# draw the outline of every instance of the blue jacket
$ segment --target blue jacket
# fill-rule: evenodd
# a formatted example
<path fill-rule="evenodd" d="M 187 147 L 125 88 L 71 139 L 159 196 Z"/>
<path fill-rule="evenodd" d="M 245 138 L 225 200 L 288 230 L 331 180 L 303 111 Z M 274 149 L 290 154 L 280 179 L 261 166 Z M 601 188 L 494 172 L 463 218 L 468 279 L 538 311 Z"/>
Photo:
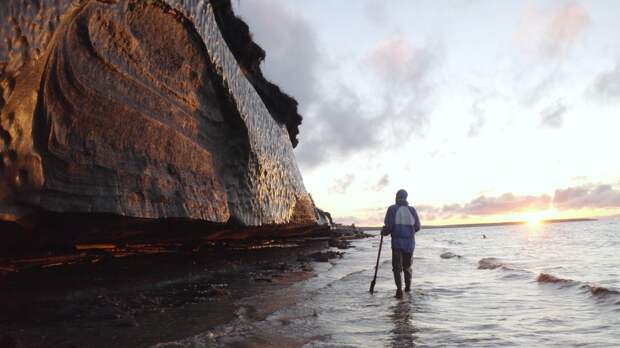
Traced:
<path fill-rule="evenodd" d="M 391 243 L 392 249 L 398 249 L 412 254 L 415 247 L 415 233 L 419 231 L 421 226 L 419 218 L 415 208 L 411 207 L 405 202 L 399 202 L 401 203 L 390 206 L 387 211 L 384 221 L 387 231 L 391 236 Z"/>

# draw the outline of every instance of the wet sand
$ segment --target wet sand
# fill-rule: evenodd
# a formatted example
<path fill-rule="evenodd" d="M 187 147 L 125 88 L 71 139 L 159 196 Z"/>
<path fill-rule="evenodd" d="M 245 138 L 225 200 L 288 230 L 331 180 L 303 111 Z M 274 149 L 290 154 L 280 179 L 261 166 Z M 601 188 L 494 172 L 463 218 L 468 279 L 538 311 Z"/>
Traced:
<path fill-rule="evenodd" d="M 314 276 L 312 262 L 326 262 L 331 258 L 343 257 L 341 253 L 326 250 L 330 244 L 346 248 L 345 238 L 321 238 L 298 241 L 274 241 L 242 245 L 221 245 L 203 248 L 198 252 L 179 252 L 159 254 L 132 255 L 120 258 L 103 255 L 96 263 L 88 262 L 57 266 L 32 268 L 6 274 L 0 278 L 0 347 L 7 347 L 98 347 L 123 346 L 144 347 L 167 342 L 174 342 L 200 334 L 208 335 L 211 330 L 241 316 L 248 316 L 258 320 L 295 301 L 297 297 L 291 285 Z M 262 337 L 258 332 L 256 337 L 228 343 L 237 346 L 251 346 L 272 345 L 275 339 L 288 347 L 303 343 L 290 341 L 284 338 Z M 246 304 L 257 294 L 266 294 L 259 303 Z"/>

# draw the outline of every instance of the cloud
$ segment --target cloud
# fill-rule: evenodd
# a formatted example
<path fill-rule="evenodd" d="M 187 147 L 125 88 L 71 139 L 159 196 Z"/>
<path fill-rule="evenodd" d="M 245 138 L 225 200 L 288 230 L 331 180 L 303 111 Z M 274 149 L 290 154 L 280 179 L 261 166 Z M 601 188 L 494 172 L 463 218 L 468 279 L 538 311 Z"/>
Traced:
<path fill-rule="evenodd" d="M 429 220 L 459 218 L 478 217 L 492 215 L 497 215 L 549 210 L 551 206 L 552 198 L 548 195 L 527 195 L 523 196 L 506 193 L 499 196 L 493 197 L 482 195 L 464 204 L 448 204 L 441 206 L 436 206 L 424 204 L 416 205 L 415 206 L 422 220 Z"/>
<path fill-rule="evenodd" d="M 547 107 L 541 111 L 541 126 L 552 128 L 561 128 L 563 123 L 563 118 L 568 109 L 564 104 L 562 100 L 557 100 L 555 104 Z"/>
<path fill-rule="evenodd" d="M 375 191 L 381 191 L 388 186 L 390 181 L 389 176 L 388 174 L 384 174 L 379 180 L 372 188 Z"/>
<path fill-rule="evenodd" d="M 514 34 L 514 38 L 518 45 L 527 50 L 533 50 L 540 56 L 546 58 L 556 58 L 566 54 L 569 49 L 589 26 L 591 22 L 591 18 L 588 10 L 582 4 L 573 1 L 569 2 L 563 2 L 548 8 L 543 8 L 536 6 L 532 6 L 526 10 L 521 19 L 520 24 Z"/>
<path fill-rule="evenodd" d="M 374 0 L 369 0 L 364 3 L 363 7 L 363 11 L 366 18 L 370 23 L 378 27 L 385 26 L 385 23 L 389 23 L 390 17 L 386 8 L 387 4 L 379 4 Z"/>
<path fill-rule="evenodd" d="M 478 136 L 479 132 L 486 122 L 484 117 L 485 111 L 481 106 L 481 101 L 477 100 L 478 101 L 473 102 L 470 111 L 474 118 L 474 119 L 470 125 L 467 135 L 469 137 L 474 137 Z"/>
<path fill-rule="evenodd" d="M 470 215 L 493 215 L 509 213 L 544 210 L 548 209 L 552 198 L 546 195 L 536 196 L 517 196 L 511 193 L 506 193 L 498 197 L 491 197 L 481 196 L 462 206 L 456 209 L 455 213 Z M 446 212 L 446 207 L 444 207 L 443 212 Z"/>
<path fill-rule="evenodd" d="M 471 94 L 472 103 L 469 112 L 473 117 L 473 119 L 469 127 L 467 134 L 468 137 L 475 137 L 479 135 L 481 129 L 486 125 L 486 121 L 484 104 L 491 100 L 501 98 L 497 90 L 493 89 L 483 88 L 478 87 L 472 84 L 469 84 L 468 89 Z"/>
<path fill-rule="evenodd" d="M 265 75 L 289 94 L 297 99 L 304 121 L 300 128 L 299 141 L 295 153 L 302 169 L 312 169 L 325 162 L 345 158 L 374 148 L 395 146 L 396 139 L 408 139 L 414 134 L 421 136 L 429 123 L 428 115 L 431 109 L 430 97 L 434 89 L 431 73 L 438 66 L 441 56 L 435 47 L 414 45 L 410 39 L 400 35 L 392 35 L 379 42 L 361 59 L 360 74 L 365 75 L 369 72 L 376 78 L 377 93 L 372 96 L 378 103 L 368 102 L 350 85 L 343 84 L 326 92 L 321 77 L 329 69 L 333 75 L 342 68 L 329 60 L 327 52 L 320 47 L 316 29 L 300 14 L 292 10 L 291 5 L 281 0 L 248 0 L 234 3 L 236 11 L 248 24 L 256 42 L 266 50 L 266 58 L 262 66 Z M 378 105 L 370 111 L 364 107 L 373 104 Z M 385 14 L 376 13 L 378 19 Z"/>
<path fill-rule="evenodd" d="M 334 217 L 334 221 L 338 223 L 349 224 L 353 223 L 359 226 L 368 226 L 379 225 L 383 223 L 386 212 L 388 207 L 377 207 L 364 209 L 357 211 L 355 215 L 341 216 Z"/>
<path fill-rule="evenodd" d="M 383 79 L 385 84 L 389 86 L 404 87 L 407 89 L 412 89 L 419 94 L 426 94 L 430 89 L 427 79 L 429 72 L 433 67 L 436 60 L 435 55 L 430 49 L 417 47 L 406 37 L 399 35 L 395 35 L 394 37 L 390 37 L 379 43 L 370 53 L 368 59 L 371 68 Z"/>
<path fill-rule="evenodd" d="M 508 192 L 498 196 L 490 196 L 482 195 L 464 204 L 457 203 L 440 206 L 425 204 L 414 204 L 423 223 L 435 220 L 464 219 L 517 214 L 523 213 L 547 211 L 552 208 L 558 211 L 570 211 L 586 209 L 611 209 L 620 208 L 620 181 L 617 186 L 606 184 L 588 184 L 561 189 L 557 189 L 552 196 L 547 194 L 535 195 L 516 195 Z M 346 221 L 366 225 L 376 225 L 382 223 L 386 207 L 376 207 L 360 210 L 355 217 L 351 216 L 340 218 Z"/>
<path fill-rule="evenodd" d="M 328 160 L 344 158 L 381 146 L 388 147 L 402 144 L 402 139 L 409 139 L 412 134 L 421 135 L 428 123 L 429 100 L 434 88 L 431 79 L 431 73 L 437 66 L 438 55 L 429 48 L 417 48 L 408 40 L 399 35 L 382 41 L 375 46 L 364 59 L 360 69 L 372 70 L 378 82 L 376 96 L 382 106 L 378 111 L 369 111 L 361 107 L 366 104 L 349 86 L 342 85 L 329 96 L 317 101 L 311 122 L 304 124 L 300 136 L 300 144 L 296 150 L 296 155 L 303 168 L 311 169 Z"/>
<path fill-rule="evenodd" d="M 441 206 L 423 205 L 416 206 L 422 218 L 429 220 L 457 218 L 465 218 L 475 216 L 479 217 L 483 216 L 508 214 L 547 210 L 551 207 L 552 198 L 547 195 L 529 195 L 521 196 L 510 193 L 506 193 L 499 196 L 493 197 L 482 195 L 464 204 L 449 204 Z"/>
<path fill-rule="evenodd" d="M 523 75 L 527 75 L 531 72 L 529 68 L 526 68 L 526 73 L 519 74 L 516 83 L 517 92 L 520 92 L 519 101 L 523 106 L 533 106 L 537 104 L 542 100 L 546 98 L 555 87 L 561 84 L 565 77 L 565 75 L 560 71 L 559 66 L 555 66 L 549 73 L 541 77 L 534 73 L 535 80 L 531 83 L 523 79 Z"/>
<path fill-rule="evenodd" d="M 344 194 L 353 182 L 355 178 L 356 177 L 352 174 L 348 174 L 343 177 L 336 180 L 332 186 L 328 189 L 329 193 L 333 193 Z"/>
<path fill-rule="evenodd" d="M 364 68 L 368 68 L 374 74 L 378 81 L 377 92 L 382 98 L 383 109 L 380 113 L 379 118 L 384 120 L 392 139 L 408 139 L 412 133 L 422 137 L 429 123 L 429 115 L 432 110 L 432 101 L 435 88 L 433 74 L 443 60 L 440 47 L 436 46 L 415 45 L 409 38 L 399 34 L 395 34 L 378 43 L 369 53 L 364 62 Z"/>
<path fill-rule="evenodd" d="M 296 156 L 302 166 L 308 168 L 312 168 L 329 159 L 348 157 L 355 152 L 360 152 L 376 146 L 379 141 L 378 125 L 379 121 L 364 116 L 364 112 L 360 108 L 362 103 L 358 96 L 342 85 L 334 97 L 324 100 L 317 105 L 316 116 L 312 119 L 312 123 L 305 126 L 300 136 L 300 143 L 296 151 Z"/>
<path fill-rule="evenodd" d="M 266 52 L 266 58 L 261 67 L 265 76 L 281 87 L 284 92 L 291 95 L 297 99 L 302 113 L 304 113 L 311 104 L 315 102 L 318 96 L 318 75 L 325 58 L 321 52 L 316 33 L 307 20 L 301 16 L 293 12 L 285 1 L 279 0 L 249 0 L 237 2 L 233 1 L 236 13 L 242 17 L 248 24 L 255 40 Z"/>
<path fill-rule="evenodd" d="M 545 211 L 552 207 L 558 210 L 577 210 L 591 208 L 620 208 L 620 190 L 609 184 L 587 184 L 563 189 L 557 189 L 553 196 L 544 194 L 540 195 L 527 195 L 523 196 L 507 193 L 494 197 L 482 195 L 464 204 L 450 204 L 442 206 L 424 205 L 416 206 L 421 215 L 428 219 L 434 219 L 441 218 L 446 219 L 458 217 L 462 218 L 476 216 L 497 215 L 538 211 Z"/>
<path fill-rule="evenodd" d="M 595 97 L 608 101 L 615 101 L 620 100 L 620 61 L 615 66 L 615 67 L 610 70 L 603 72 L 596 77 L 592 86 L 591 91 Z"/>
<path fill-rule="evenodd" d="M 566 210 L 571 209 L 600 208 L 616 208 L 620 207 L 620 190 L 615 188 L 611 185 L 605 184 L 595 185 L 589 184 L 591 185 L 585 185 L 556 190 L 554 196 L 554 206 L 558 209 L 562 209 Z"/>

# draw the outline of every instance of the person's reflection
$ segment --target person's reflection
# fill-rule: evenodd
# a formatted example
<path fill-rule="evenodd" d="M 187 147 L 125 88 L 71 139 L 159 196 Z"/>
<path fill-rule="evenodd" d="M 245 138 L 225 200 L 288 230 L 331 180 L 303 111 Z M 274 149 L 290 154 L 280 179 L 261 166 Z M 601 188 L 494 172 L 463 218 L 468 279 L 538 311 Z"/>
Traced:
<path fill-rule="evenodd" d="M 394 328 L 390 331 L 392 347 L 414 347 L 416 338 L 417 328 L 413 325 L 412 318 L 412 311 L 414 310 L 412 302 L 413 298 L 407 298 L 398 302 L 391 308 L 392 312 L 390 318 L 394 326 Z"/>

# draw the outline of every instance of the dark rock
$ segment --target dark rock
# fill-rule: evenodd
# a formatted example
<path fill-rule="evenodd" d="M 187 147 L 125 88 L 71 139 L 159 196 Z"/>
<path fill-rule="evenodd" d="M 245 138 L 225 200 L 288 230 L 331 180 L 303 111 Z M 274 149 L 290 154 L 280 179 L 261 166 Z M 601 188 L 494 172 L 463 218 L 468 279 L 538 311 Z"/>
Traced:
<path fill-rule="evenodd" d="M 328 242 L 328 243 L 330 247 L 335 247 L 339 249 L 347 249 L 351 247 L 351 246 L 349 241 L 336 238 L 331 238 Z"/>
<path fill-rule="evenodd" d="M 218 297 L 229 296 L 230 294 L 230 292 L 226 289 L 222 287 L 213 287 L 208 290 L 207 289 L 206 295 L 210 297 Z"/>
<path fill-rule="evenodd" d="M 5 348 L 16 348 L 18 343 L 16 339 L 11 336 L 7 335 L 2 335 L 4 336 L 0 336 L 0 347 Z"/>
<path fill-rule="evenodd" d="M 216 20 L 221 30 L 222 35 L 228 46 L 246 74 L 248 79 L 254 87 L 272 116 L 281 123 L 285 124 L 293 147 L 297 146 L 298 142 L 297 137 L 302 118 L 297 109 L 297 101 L 281 91 L 279 87 L 265 79 L 260 68 L 260 64 L 265 58 L 265 51 L 253 42 L 249 28 L 242 20 L 234 15 L 230 0 L 211 0 Z"/>
<path fill-rule="evenodd" d="M 132 318 L 127 317 L 123 317 L 114 321 L 114 326 L 117 327 L 122 328 L 135 327 L 139 326 L 136 320 Z"/>
<path fill-rule="evenodd" d="M 455 254 L 451 252 L 445 252 L 440 255 L 440 257 L 443 259 L 449 259 L 456 258 L 460 258 L 463 256 Z"/>
<path fill-rule="evenodd" d="M 310 256 L 314 261 L 319 262 L 329 262 L 330 259 L 338 258 L 342 258 L 344 254 L 343 252 L 327 251 L 325 252 L 317 252 L 310 255 Z"/>

